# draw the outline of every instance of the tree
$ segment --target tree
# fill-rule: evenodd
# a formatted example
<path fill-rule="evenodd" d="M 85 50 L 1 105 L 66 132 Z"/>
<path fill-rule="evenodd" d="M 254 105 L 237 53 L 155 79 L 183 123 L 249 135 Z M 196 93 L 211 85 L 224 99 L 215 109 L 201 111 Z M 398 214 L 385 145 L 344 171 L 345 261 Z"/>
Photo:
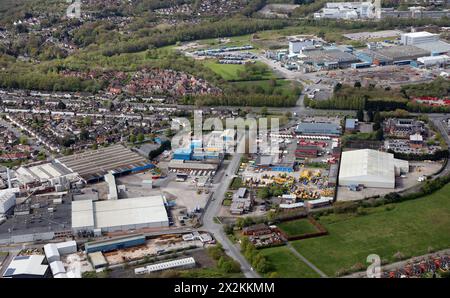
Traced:
<path fill-rule="evenodd" d="M 337 83 L 334 87 L 334 93 L 338 92 L 340 89 L 341 91 L 342 85 L 341 83 Z"/>
<path fill-rule="evenodd" d="M 136 142 L 136 136 L 133 134 L 132 133 L 129 137 L 129 142 L 134 143 Z"/>
<path fill-rule="evenodd" d="M 264 188 L 260 188 L 257 192 L 257 196 L 262 199 L 268 199 L 270 196 L 270 192 L 268 188 L 269 187 L 262 187 Z"/>
<path fill-rule="evenodd" d="M 139 142 L 143 142 L 145 139 L 145 135 L 143 133 L 139 133 L 137 137 L 137 141 Z"/>
<path fill-rule="evenodd" d="M 92 125 L 92 121 L 91 117 L 84 117 L 82 122 L 84 126 L 87 126 L 88 127 Z"/>
<path fill-rule="evenodd" d="M 26 136 L 22 135 L 21 137 L 20 135 L 19 142 L 20 144 L 24 145 L 28 144 L 28 138 Z"/>
<path fill-rule="evenodd" d="M 89 131 L 84 128 L 82 128 L 80 134 L 80 140 L 88 140 L 90 135 Z"/>
<path fill-rule="evenodd" d="M 267 107 L 263 107 L 261 110 L 261 115 L 263 116 L 267 116 L 268 112 L 268 111 Z"/>
<path fill-rule="evenodd" d="M 360 108 L 357 112 L 356 118 L 357 116 L 358 121 L 363 122 L 364 120 L 364 111 L 361 109 Z"/>

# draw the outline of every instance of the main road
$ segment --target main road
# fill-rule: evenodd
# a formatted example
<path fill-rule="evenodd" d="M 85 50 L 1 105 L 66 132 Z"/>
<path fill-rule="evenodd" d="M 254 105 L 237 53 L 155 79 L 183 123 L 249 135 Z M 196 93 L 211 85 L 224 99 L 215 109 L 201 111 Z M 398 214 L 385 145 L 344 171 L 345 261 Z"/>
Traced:
<path fill-rule="evenodd" d="M 239 167 L 242 156 L 245 149 L 245 136 L 241 136 L 237 141 L 236 151 L 226 169 L 221 182 L 215 191 L 207 208 L 205 211 L 203 218 L 203 228 L 213 234 L 216 240 L 221 243 L 226 253 L 240 263 L 242 271 L 247 278 L 256 278 L 261 277 L 254 270 L 240 252 L 240 250 L 227 236 L 223 229 L 222 224 L 216 222 L 215 218 L 218 214 L 222 205 L 222 201 Z"/>

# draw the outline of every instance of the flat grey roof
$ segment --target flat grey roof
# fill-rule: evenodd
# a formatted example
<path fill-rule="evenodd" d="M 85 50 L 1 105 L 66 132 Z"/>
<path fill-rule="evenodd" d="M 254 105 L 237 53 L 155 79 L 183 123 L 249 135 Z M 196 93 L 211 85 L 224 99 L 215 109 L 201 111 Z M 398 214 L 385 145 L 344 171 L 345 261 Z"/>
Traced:
<path fill-rule="evenodd" d="M 417 44 L 415 46 L 431 53 L 434 52 L 441 53 L 445 53 L 450 52 L 450 44 L 443 41 L 435 41 L 433 42 L 429 42 Z"/>
<path fill-rule="evenodd" d="M 133 169 L 133 168 L 146 165 L 149 162 L 144 158 L 120 144 L 89 151 L 60 158 L 57 161 L 78 174 L 86 180 L 89 180 L 98 177 L 103 177 L 108 171 L 116 172 L 120 172 Z"/>

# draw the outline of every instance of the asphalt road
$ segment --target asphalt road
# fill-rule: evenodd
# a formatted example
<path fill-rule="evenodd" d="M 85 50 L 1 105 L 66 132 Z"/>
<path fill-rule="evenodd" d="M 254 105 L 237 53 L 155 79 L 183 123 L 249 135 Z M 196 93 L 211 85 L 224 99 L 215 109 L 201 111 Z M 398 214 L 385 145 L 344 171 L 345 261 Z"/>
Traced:
<path fill-rule="evenodd" d="M 222 201 L 238 169 L 242 155 L 243 150 L 245 147 L 245 138 L 241 137 L 238 141 L 236 153 L 233 156 L 232 160 L 230 161 L 220 184 L 216 189 L 211 199 L 211 201 L 208 207 L 205 211 L 203 219 L 203 228 L 213 234 L 216 240 L 221 243 L 226 253 L 231 257 L 240 263 L 242 271 L 247 278 L 256 278 L 260 277 L 257 272 L 255 272 L 251 266 L 242 255 L 239 248 L 229 239 L 225 233 L 221 224 L 214 222 L 214 219 L 220 211 Z"/>

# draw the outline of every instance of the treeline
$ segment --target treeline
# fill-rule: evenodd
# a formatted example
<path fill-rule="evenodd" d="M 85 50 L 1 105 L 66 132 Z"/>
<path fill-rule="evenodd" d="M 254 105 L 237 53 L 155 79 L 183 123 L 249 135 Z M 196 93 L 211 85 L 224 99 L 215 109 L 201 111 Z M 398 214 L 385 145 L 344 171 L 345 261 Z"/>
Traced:
<path fill-rule="evenodd" d="M 441 78 L 428 83 L 406 85 L 402 87 L 400 91 L 394 91 L 387 89 L 375 88 L 374 86 L 364 88 L 355 83 L 355 87 L 338 85 L 335 88 L 333 97 L 327 100 L 322 100 L 318 101 L 305 98 L 305 105 L 312 108 L 323 109 L 362 110 L 385 111 L 391 111 L 399 109 L 406 110 L 410 112 L 436 113 L 443 112 L 450 112 L 450 107 L 446 106 L 431 106 L 414 102 L 411 99 L 415 97 L 427 96 L 443 98 L 450 96 L 450 80 Z"/>
<path fill-rule="evenodd" d="M 443 78 L 439 78 L 429 83 L 425 83 L 406 85 L 401 88 L 401 91 L 409 98 L 426 96 L 437 97 L 441 98 L 450 96 L 450 80 Z"/>
<path fill-rule="evenodd" d="M 245 18 L 234 18 L 230 19 L 226 19 L 214 22 L 205 22 L 191 26 L 175 26 L 165 30 L 154 29 L 149 32 L 149 36 L 138 39 L 133 39 L 115 44 L 104 44 L 102 54 L 106 56 L 111 56 L 122 53 L 133 53 L 142 51 L 153 48 L 157 48 L 174 44 L 180 42 L 211 38 L 228 37 L 248 34 L 264 30 L 268 30 L 281 29 L 290 23 L 284 20 L 268 20 Z"/>
<path fill-rule="evenodd" d="M 281 95 L 250 94 L 243 94 L 235 93 L 229 94 L 225 93 L 222 95 L 215 95 L 217 96 L 209 95 L 187 96 L 183 99 L 182 103 L 187 104 L 194 104 L 198 106 L 214 106 L 212 105 L 221 106 L 255 106 L 278 107 L 290 107 L 295 106 L 297 99 L 295 98 L 291 98 Z"/>
<path fill-rule="evenodd" d="M 291 16 L 294 17 L 303 17 L 307 16 L 312 13 L 316 12 L 323 8 L 326 2 L 329 2 L 325 0 L 315 0 L 317 1 L 309 0 L 298 0 L 300 1 L 295 1 L 296 3 L 294 4 L 302 4 L 302 5 L 298 7 L 292 12 Z"/>
<path fill-rule="evenodd" d="M 0 87 L 3 88 L 35 90 L 56 91 L 66 91 L 73 92 L 82 91 L 95 93 L 102 89 L 104 82 L 93 80 L 85 80 L 75 77 L 63 77 L 55 73 L 37 73 L 39 72 L 22 73 L 0 72 Z"/>
<path fill-rule="evenodd" d="M 172 149 L 171 148 L 171 142 L 167 140 L 167 141 L 162 142 L 160 146 L 156 149 L 149 152 L 149 159 L 151 160 L 163 153 L 164 151 Z"/>
<path fill-rule="evenodd" d="M 250 0 L 250 1 L 247 5 L 241 12 L 244 16 L 250 16 L 261 9 L 266 5 L 268 1 L 266 0 Z"/>
<path fill-rule="evenodd" d="M 394 154 L 394 157 L 398 159 L 406 160 L 419 161 L 429 160 L 436 161 L 444 159 L 449 157 L 449 151 L 447 150 L 438 150 L 432 154 L 431 153 L 423 154 L 418 154 L 406 153 L 396 152 L 392 150 L 388 150 L 388 152 Z"/>
<path fill-rule="evenodd" d="M 267 273 L 271 271 L 273 267 L 272 265 L 262 253 L 256 249 L 256 247 L 249 241 L 248 237 L 242 237 L 241 242 L 241 250 L 244 256 L 255 269 L 258 272 L 263 274 Z"/>
<path fill-rule="evenodd" d="M 218 245 L 207 248 L 208 255 L 217 262 L 217 268 L 225 273 L 237 273 L 241 272 L 240 265 L 237 261 L 234 260 L 226 254 L 221 244 L 216 244 Z"/>

